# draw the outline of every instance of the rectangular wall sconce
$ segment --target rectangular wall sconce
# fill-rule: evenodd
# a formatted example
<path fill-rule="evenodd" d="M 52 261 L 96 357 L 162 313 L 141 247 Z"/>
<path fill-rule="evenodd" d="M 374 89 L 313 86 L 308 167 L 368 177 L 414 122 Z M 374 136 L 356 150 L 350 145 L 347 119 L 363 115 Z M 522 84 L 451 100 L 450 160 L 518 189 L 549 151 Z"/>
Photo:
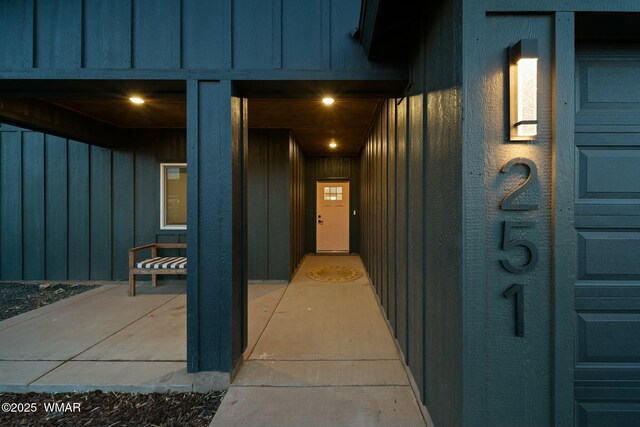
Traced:
<path fill-rule="evenodd" d="M 509 76 L 510 98 L 510 141 L 526 141 L 535 140 L 537 135 L 537 66 L 538 58 L 537 39 L 524 39 L 509 47 Z"/>

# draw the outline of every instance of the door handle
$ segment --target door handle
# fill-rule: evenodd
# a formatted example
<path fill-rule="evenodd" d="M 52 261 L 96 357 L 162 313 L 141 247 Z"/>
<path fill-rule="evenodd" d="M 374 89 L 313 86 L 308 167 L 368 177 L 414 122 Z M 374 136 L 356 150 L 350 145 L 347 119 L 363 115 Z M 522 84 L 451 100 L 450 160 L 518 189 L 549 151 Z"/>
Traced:
<path fill-rule="evenodd" d="M 323 224 L 323 220 L 318 220 L 318 223 L 322 225 Z"/>

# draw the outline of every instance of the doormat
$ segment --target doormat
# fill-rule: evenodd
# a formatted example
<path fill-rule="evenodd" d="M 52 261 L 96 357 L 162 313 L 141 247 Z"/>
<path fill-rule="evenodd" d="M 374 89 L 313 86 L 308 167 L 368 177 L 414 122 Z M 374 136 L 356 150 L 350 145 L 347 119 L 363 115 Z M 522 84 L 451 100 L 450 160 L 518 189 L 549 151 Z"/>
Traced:
<path fill-rule="evenodd" d="M 306 276 L 311 279 L 317 281 L 335 283 L 347 282 L 355 280 L 363 276 L 362 270 L 354 268 L 336 265 L 330 265 L 332 266 L 317 267 L 310 270 L 306 273 Z"/>

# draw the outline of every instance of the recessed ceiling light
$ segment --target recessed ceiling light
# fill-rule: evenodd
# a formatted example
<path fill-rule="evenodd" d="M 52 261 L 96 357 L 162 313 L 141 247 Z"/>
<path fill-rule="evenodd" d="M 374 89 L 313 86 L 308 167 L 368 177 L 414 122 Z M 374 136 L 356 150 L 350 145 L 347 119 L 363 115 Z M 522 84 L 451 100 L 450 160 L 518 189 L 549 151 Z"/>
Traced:
<path fill-rule="evenodd" d="M 324 97 L 322 100 L 322 102 L 326 105 L 330 105 L 334 103 L 334 98 L 328 97 Z"/>
<path fill-rule="evenodd" d="M 130 97 L 129 99 L 132 103 L 137 104 L 143 104 L 145 103 L 144 99 L 143 99 L 139 97 Z"/>
<path fill-rule="evenodd" d="M 329 144 L 330 148 L 336 148 L 337 146 L 338 145 L 334 142 L 332 142 Z"/>

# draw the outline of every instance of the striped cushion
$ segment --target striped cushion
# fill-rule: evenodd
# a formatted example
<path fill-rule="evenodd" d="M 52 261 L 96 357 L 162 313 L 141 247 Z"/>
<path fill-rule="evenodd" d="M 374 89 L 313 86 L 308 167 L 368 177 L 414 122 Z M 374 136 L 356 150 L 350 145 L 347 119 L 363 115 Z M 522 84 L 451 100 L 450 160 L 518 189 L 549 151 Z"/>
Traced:
<path fill-rule="evenodd" d="M 154 258 L 148 259 L 137 263 L 137 268 L 156 269 L 185 269 L 187 264 L 187 257 L 156 257 Z"/>

